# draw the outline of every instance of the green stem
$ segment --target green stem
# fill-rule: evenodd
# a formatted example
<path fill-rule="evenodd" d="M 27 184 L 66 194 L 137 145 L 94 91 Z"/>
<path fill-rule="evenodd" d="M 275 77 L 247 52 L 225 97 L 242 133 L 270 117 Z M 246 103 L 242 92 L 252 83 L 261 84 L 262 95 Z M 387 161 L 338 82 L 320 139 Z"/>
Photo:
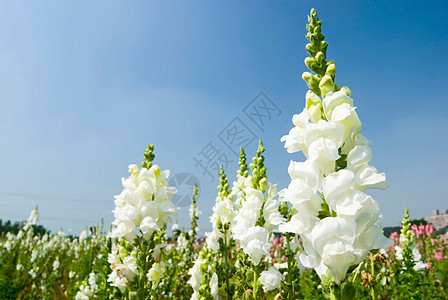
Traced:
<path fill-rule="evenodd" d="M 294 288 L 292 280 L 292 258 L 293 260 L 292 254 L 293 254 L 290 247 L 290 239 L 289 235 L 284 237 L 286 238 L 287 255 L 287 264 L 288 268 L 287 279 L 287 283 L 289 287 L 288 299 L 292 300 L 293 299 L 294 299 L 295 292 L 294 294 Z"/>
<path fill-rule="evenodd" d="M 229 264 L 228 253 L 229 247 L 227 244 L 227 231 L 225 231 L 224 236 L 225 241 L 224 244 L 224 252 L 225 272 L 226 289 L 228 297 L 229 300 L 232 299 L 232 295 L 230 290 L 229 275 L 230 275 L 229 272 L 230 271 Z"/>
<path fill-rule="evenodd" d="M 259 278 L 258 266 L 254 266 L 254 275 L 253 292 L 253 299 L 259 299 L 257 298 L 258 290 L 258 276 Z"/>
<path fill-rule="evenodd" d="M 330 289 L 330 300 L 340 300 L 341 298 L 339 286 L 336 287 L 338 287 L 336 290 L 335 286 L 336 288 L 335 284 L 334 286 L 332 285 Z"/>
<path fill-rule="evenodd" d="M 353 279 L 352 278 L 351 282 L 354 283 L 360 271 L 360 269 L 362 266 L 364 262 L 361 262 L 355 270 L 355 273 Z"/>
<path fill-rule="evenodd" d="M 371 274 L 374 279 L 375 277 L 375 270 L 373 257 L 370 253 L 371 272 Z M 375 284 L 372 284 L 370 288 L 370 291 L 372 299 L 374 300 L 378 299 L 376 297 L 375 288 Z"/>

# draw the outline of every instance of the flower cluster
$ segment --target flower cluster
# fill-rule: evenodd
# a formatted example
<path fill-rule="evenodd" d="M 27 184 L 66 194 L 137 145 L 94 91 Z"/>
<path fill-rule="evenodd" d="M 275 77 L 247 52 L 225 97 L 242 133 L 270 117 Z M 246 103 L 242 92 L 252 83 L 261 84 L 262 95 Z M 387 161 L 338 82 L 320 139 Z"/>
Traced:
<path fill-rule="evenodd" d="M 176 210 L 171 200 L 172 196 L 177 192 L 177 189 L 168 185 L 167 180 L 169 174 L 169 170 L 163 171 L 155 164 L 148 169 L 144 168 L 140 169 L 137 165 L 129 165 L 130 178 L 122 179 L 123 190 L 119 195 L 115 196 L 115 203 L 116 207 L 113 212 L 115 217 L 113 224 L 115 225 L 110 237 L 117 238 L 125 237 L 131 244 L 137 236 L 136 229 L 141 232 L 144 239 L 149 239 L 154 232 L 158 231 L 169 221 L 171 216 L 176 214 Z"/>
<path fill-rule="evenodd" d="M 89 300 L 90 298 L 94 298 L 96 293 L 98 289 L 98 286 L 96 282 L 97 280 L 97 275 L 93 272 L 89 274 L 88 283 L 89 284 L 81 284 L 77 293 L 75 297 L 75 300 Z"/>
<path fill-rule="evenodd" d="M 243 190 L 244 198 L 239 201 L 243 204 L 237 213 L 231 228 L 234 239 L 240 243 L 240 247 L 243 249 L 244 253 L 248 254 L 255 265 L 259 264 L 263 256 L 269 256 L 270 246 L 271 248 L 270 236 L 276 225 L 280 224 L 283 220 L 278 210 L 279 204 L 278 200 L 274 198 L 277 194 L 277 188 L 271 185 L 266 196 L 259 190 L 248 187 Z M 261 225 L 259 221 L 262 216 L 265 224 Z"/>
<path fill-rule="evenodd" d="M 333 61 L 325 61 L 327 44 L 323 40 L 319 21 L 313 9 L 309 18 L 307 38 L 312 42 L 307 45 L 307 51 L 314 57 L 305 59 L 306 64 L 316 75 L 306 72 L 302 75 L 310 88 L 306 96 L 306 106 L 301 113 L 293 117 L 294 128 L 281 139 L 290 153 L 302 151 L 307 159 L 304 163 L 291 161 L 288 171 L 291 179 L 289 186 L 280 193 L 281 200 L 291 203 L 294 211 L 290 220 L 280 225 L 280 231 L 300 234 L 303 241 L 304 253 L 299 256 L 304 266 L 314 268 L 321 277 L 329 272 L 333 281 L 339 283 L 343 280 L 350 265 L 359 263 L 364 260 L 371 249 L 387 247 L 391 242 L 383 236 L 379 223 L 379 204 L 363 191 L 369 188 L 378 188 L 383 189 L 387 187 L 384 173 L 379 173 L 373 166 L 369 165 L 371 158 L 370 142 L 360 133 L 361 123 L 353 105 L 349 88 L 342 88 L 333 83 L 336 67 Z"/>
<path fill-rule="evenodd" d="M 278 288 L 283 278 L 282 274 L 274 267 L 270 267 L 267 271 L 263 271 L 261 274 L 259 279 L 263 286 L 263 290 L 265 293 L 267 292 Z"/>
<path fill-rule="evenodd" d="M 129 253 L 126 248 L 121 245 L 115 245 L 108 257 L 108 262 L 110 263 L 112 271 L 109 275 L 107 281 L 110 282 L 110 285 L 119 288 L 121 292 L 124 292 L 129 283 L 134 281 L 135 276 L 139 275 L 138 268 L 137 264 L 136 251 Z"/>
<path fill-rule="evenodd" d="M 284 220 L 279 211 L 279 201 L 275 198 L 278 193 L 276 187 L 270 184 L 266 196 L 265 193 L 267 187 L 266 170 L 262 154 L 265 150 L 261 142 L 257 152 L 257 156 L 253 158 L 253 162 L 251 165 L 252 175 L 248 176 L 245 170 L 239 172 L 238 181 L 234 185 L 234 190 L 239 190 L 236 194 L 236 198 L 235 202 L 240 206 L 237 212 L 231 227 L 233 238 L 238 242 L 243 250 L 251 259 L 254 265 L 258 265 L 262 257 L 270 255 L 271 242 L 270 241 L 272 230 Z M 239 181 L 246 183 L 241 185 Z M 247 177 L 241 176 L 244 173 Z"/>
<path fill-rule="evenodd" d="M 192 267 L 189 269 L 188 274 L 191 276 L 187 283 L 192 287 L 193 291 L 191 298 L 192 300 L 213 298 L 214 299 L 218 299 L 219 282 L 217 273 L 214 267 L 214 261 L 215 257 L 213 251 L 204 246 L 198 255 Z"/>
<path fill-rule="evenodd" d="M 221 239 L 226 245 L 230 244 L 231 235 L 228 227 L 233 220 L 235 213 L 234 206 L 233 202 L 229 196 L 230 192 L 228 190 L 229 185 L 228 185 L 226 176 L 221 165 L 220 176 L 220 185 L 218 186 L 219 192 L 216 198 L 215 204 L 213 208 L 213 213 L 210 219 L 212 226 L 212 231 L 207 233 L 206 234 L 206 241 L 207 245 L 210 249 L 214 251 L 218 251 L 219 247 L 219 240 Z"/>
<path fill-rule="evenodd" d="M 188 284 L 190 284 L 193 289 L 193 293 L 191 297 L 191 299 L 198 299 L 198 293 L 201 286 L 202 276 L 202 272 L 201 268 L 203 263 L 201 256 L 197 256 L 199 257 L 195 260 L 193 267 L 188 271 L 188 273 L 191 277 L 188 282 Z"/>

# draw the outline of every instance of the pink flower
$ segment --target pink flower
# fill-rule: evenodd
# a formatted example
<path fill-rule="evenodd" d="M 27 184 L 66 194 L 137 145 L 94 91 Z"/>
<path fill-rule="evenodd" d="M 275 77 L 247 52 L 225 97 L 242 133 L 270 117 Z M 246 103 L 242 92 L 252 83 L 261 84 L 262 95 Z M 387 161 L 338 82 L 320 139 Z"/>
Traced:
<path fill-rule="evenodd" d="M 399 236 L 400 235 L 396 232 L 394 232 L 390 235 L 390 239 L 395 240 L 393 241 L 398 242 Z"/>
<path fill-rule="evenodd" d="M 429 236 L 433 233 L 433 226 L 431 225 L 426 225 L 426 235 Z"/>
<path fill-rule="evenodd" d="M 441 260 L 443 256 L 443 252 L 436 252 L 434 255 L 435 259 L 437 259 L 439 262 Z"/>
<path fill-rule="evenodd" d="M 418 238 L 421 234 L 420 228 L 415 224 L 414 223 L 411 227 L 411 232 L 415 234 L 417 237 Z"/>

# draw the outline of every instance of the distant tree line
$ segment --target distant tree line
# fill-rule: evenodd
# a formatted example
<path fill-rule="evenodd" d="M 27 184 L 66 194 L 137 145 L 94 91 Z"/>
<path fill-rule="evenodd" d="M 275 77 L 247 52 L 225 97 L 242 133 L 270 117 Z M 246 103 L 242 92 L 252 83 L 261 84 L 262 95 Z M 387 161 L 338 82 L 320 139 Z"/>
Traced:
<path fill-rule="evenodd" d="M 5 223 L 1 218 L 0 221 L 0 236 L 2 236 L 9 232 L 16 234 L 17 234 L 20 229 L 25 225 L 25 221 L 19 222 L 17 221 L 13 223 L 9 220 L 8 219 Z M 47 229 L 41 225 L 34 225 L 32 226 L 34 234 L 34 235 L 38 235 L 42 236 L 46 233 L 50 234 L 50 230 Z"/>

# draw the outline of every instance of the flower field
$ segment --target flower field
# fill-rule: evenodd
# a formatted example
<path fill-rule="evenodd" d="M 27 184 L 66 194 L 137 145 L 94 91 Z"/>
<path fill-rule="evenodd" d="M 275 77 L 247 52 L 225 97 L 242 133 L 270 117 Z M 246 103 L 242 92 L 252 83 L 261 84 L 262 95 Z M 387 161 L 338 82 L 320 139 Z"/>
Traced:
<path fill-rule="evenodd" d="M 437 234 L 431 225 L 411 224 L 409 213 L 405 208 L 401 230 L 385 237 L 380 222 L 380 206 L 367 192 L 367 189 L 387 189 L 386 175 L 369 164 L 372 158 L 371 142 L 360 132 L 362 128 L 350 89 L 336 83 L 336 62 L 327 58 L 328 45 L 322 32 L 322 22 L 313 8 L 308 18 L 306 50 L 310 56 L 304 60 L 309 70 L 301 75 L 309 88 L 303 110 L 292 116 L 292 129 L 280 139 L 289 154 L 303 153 L 306 161 L 295 161 L 298 156 L 293 156 L 289 166 L 283 166 L 291 179 L 288 186 L 280 191 L 276 184 L 268 181 L 268 170 L 265 164 L 265 149 L 261 140 L 257 151 L 250 161 L 241 147 L 238 172 L 234 177 L 226 174 L 221 165 L 219 183 L 213 211 L 203 213 L 210 218 L 212 230 L 203 237 L 198 236 L 197 186 L 191 199 L 189 228 L 180 228 L 171 222 L 179 209 L 171 201 L 177 189 L 167 183 L 171 172 L 156 165 L 155 145 L 149 145 L 144 153 L 142 165 L 130 164 L 128 177 L 122 179 L 123 190 L 115 199 L 114 220 L 109 231 L 101 225 L 85 230 L 77 237 L 60 232 L 54 235 L 37 231 L 38 211 L 33 209 L 29 218 L 16 233 L 10 232 L 0 236 L 0 299 L 446 299 L 448 284 L 448 234 Z"/>
<path fill-rule="evenodd" d="M 52 235 L 34 236 L 33 225 L 23 227 L 18 234 L 8 234 L 0 240 L 0 299 L 127 299 L 130 295 L 127 286 L 131 287 L 133 281 L 138 279 L 135 259 L 125 259 L 129 252 L 125 248 L 131 246 L 126 243 L 112 245 L 112 239 L 101 233 L 101 227 L 92 228 L 83 232 L 79 237 L 66 236 L 62 232 Z M 345 284 L 349 283 L 351 290 L 360 299 L 370 299 L 373 292 L 378 299 L 445 299 L 448 286 L 448 238 L 446 234 L 436 235 L 431 225 L 413 225 L 409 230 L 413 240 L 412 246 L 406 252 L 400 240 L 404 240 L 405 233 L 394 232 L 390 237 L 394 242 L 390 247 L 373 252 L 361 263 L 351 268 Z M 217 258 L 213 251 L 207 249 L 204 239 L 192 239 L 182 230 L 175 229 L 173 237 L 158 236 L 163 242 L 163 254 L 159 253 L 163 258 L 164 265 L 163 269 L 152 268 L 150 277 L 157 282 L 143 298 L 168 299 L 190 299 L 195 287 L 204 299 L 213 297 L 212 293 L 216 291 L 221 299 L 226 299 L 225 288 L 213 274 L 222 274 L 210 271 L 223 267 L 223 257 Z M 295 259 L 288 256 L 288 246 L 283 236 L 278 236 L 273 238 L 269 248 L 269 255 L 264 256 L 258 267 L 263 268 L 258 283 L 261 287 L 257 298 L 274 299 L 287 299 L 290 288 L 294 289 L 294 299 L 325 299 L 328 292 L 316 272 L 297 263 L 293 262 L 291 270 L 292 278 L 290 282 L 284 281 L 288 276 L 288 262 Z M 238 249 L 232 249 L 228 254 L 228 264 L 233 266 L 232 275 L 229 279 L 229 284 L 234 291 L 232 298 L 253 299 L 253 272 L 250 268 L 243 269 L 244 253 Z M 114 269 L 128 282 L 123 290 L 111 285 Z M 114 253 L 125 257 L 121 266 L 110 263 Z M 246 281 L 241 281 L 240 276 L 246 276 Z M 35 219 L 31 218 L 27 224 L 32 224 Z M 37 216 L 37 211 L 31 215 Z"/>

